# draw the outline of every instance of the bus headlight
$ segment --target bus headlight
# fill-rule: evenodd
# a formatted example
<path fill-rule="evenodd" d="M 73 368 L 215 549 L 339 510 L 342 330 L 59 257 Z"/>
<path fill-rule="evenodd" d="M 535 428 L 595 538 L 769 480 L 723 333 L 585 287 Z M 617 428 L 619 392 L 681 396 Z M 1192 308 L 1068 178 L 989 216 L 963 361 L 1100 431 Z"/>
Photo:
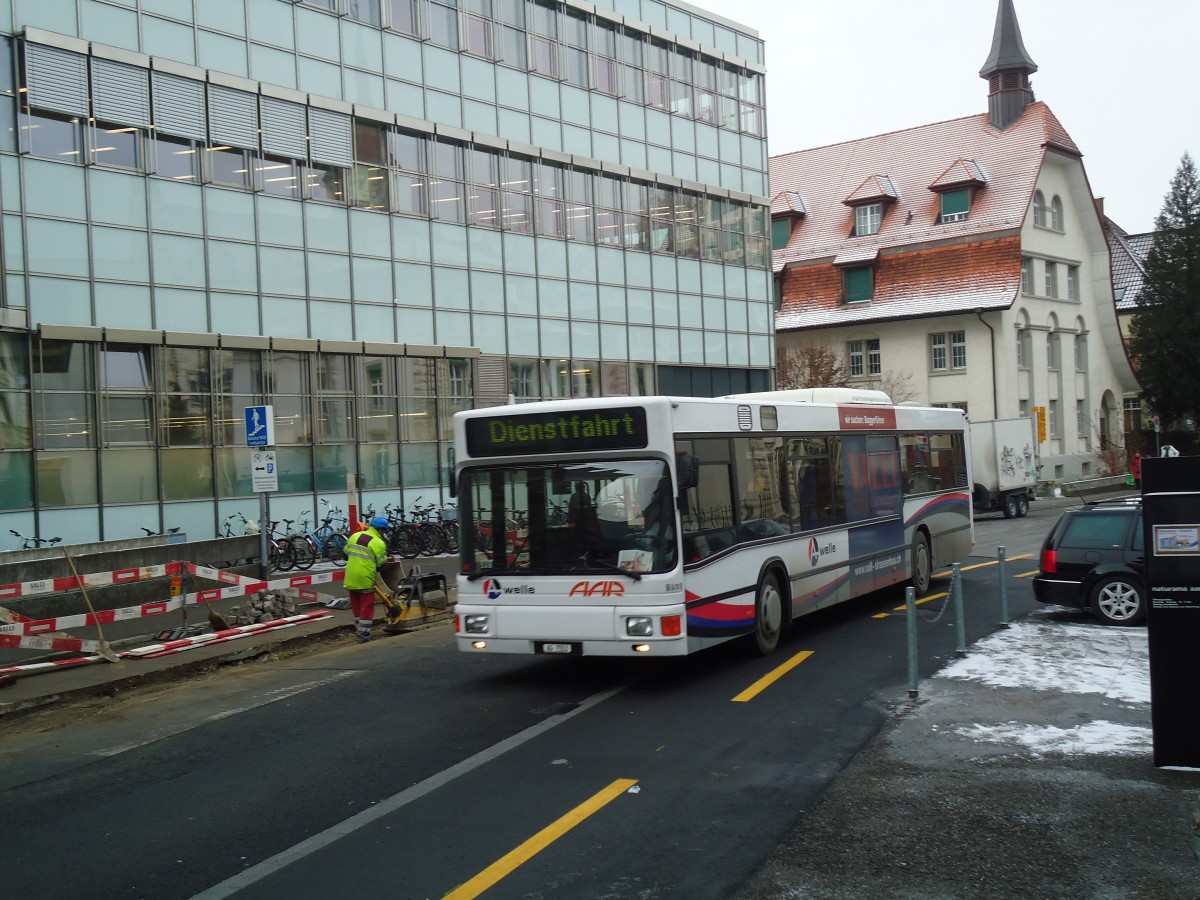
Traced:
<path fill-rule="evenodd" d="M 626 632 L 628 636 L 635 637 L 641 637 L 652 636 L 654 633 L 653 619 L 649 617 L 639 617 L 626 617 Z"/>
<path fill-rule="evenodd" d="M 489 630 L 489 615 L 468 614 L 463 617 L 464 632 L 468 634 L 486 634 Z"/>

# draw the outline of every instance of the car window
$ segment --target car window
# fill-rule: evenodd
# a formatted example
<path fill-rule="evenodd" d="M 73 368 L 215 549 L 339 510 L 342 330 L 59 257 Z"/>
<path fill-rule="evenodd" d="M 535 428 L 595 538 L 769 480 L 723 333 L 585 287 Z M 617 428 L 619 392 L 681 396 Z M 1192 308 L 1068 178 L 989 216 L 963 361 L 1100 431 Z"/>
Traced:
<path fill-rule="evenodd" d="M 1142 517 L 1139 515 L 1135 518 L 1134 529 L 1135 527 L 1132 543 L 1132 550 L 1139 551 L 1144 549 L 1144 533 Z"/>
<path fill-rule="evenodd" d="M 1059 546 L 1077 549 L 1111 549 L 1123 546 L 1130 519 L 1128 514 L 1115 513 L 1111 514 L 1097 513 L 1093 514 L 1073 516 L 1066 529 Z"/>

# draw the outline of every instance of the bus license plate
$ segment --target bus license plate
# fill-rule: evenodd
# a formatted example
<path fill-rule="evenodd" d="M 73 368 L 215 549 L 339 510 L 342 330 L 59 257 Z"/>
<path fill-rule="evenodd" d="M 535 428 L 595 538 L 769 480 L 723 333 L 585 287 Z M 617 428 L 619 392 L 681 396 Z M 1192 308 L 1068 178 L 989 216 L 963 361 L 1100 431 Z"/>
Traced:
<path fill-rule="evenodd" d="M 540 646 L 540 652 L 546 654 L 571 654 L 576 652 L 576 645 L 571 643 L 542 643 Z"/>

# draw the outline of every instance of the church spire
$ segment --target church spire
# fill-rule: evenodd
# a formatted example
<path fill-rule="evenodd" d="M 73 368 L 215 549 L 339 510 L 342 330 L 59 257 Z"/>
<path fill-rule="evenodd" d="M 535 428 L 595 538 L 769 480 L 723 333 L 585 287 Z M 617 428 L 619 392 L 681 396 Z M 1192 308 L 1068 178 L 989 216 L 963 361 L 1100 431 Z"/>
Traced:
<path fill-rule="evenodd" d="M 1028 78 L 1038 68 L 1024 47 L 1012 0 L 999 0 L 992 46 L 989 54 L 979 74 L 989 82 L 989 121 L 995 128 L 1002 130 L 1022 116 L 1025 107 L 1035 99 Z"/>

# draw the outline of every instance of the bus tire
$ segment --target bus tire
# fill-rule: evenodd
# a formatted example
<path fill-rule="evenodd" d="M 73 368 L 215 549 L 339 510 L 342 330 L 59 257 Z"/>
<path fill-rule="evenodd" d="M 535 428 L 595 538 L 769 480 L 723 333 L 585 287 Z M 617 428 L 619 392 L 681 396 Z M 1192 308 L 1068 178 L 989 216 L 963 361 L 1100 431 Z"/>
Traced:
<path fill-rule="evenodd" d="M 918 598 L 928 593 L 931 584 L 932 572 L 932 566 L 929 542 L 927 535 L 922 531 L 917 531 L 914 537 L 911 552 L 911 582 Z"/>
<path fill-rule="evenodd" d="M 776 650 L 784 625 L 784 614 L 785 598 L 779 584 L 777 574 L 768 571 L 759 583 L 756 595 L 755 639 L 758 653 L 764 656 L 771 654 Z"/>

